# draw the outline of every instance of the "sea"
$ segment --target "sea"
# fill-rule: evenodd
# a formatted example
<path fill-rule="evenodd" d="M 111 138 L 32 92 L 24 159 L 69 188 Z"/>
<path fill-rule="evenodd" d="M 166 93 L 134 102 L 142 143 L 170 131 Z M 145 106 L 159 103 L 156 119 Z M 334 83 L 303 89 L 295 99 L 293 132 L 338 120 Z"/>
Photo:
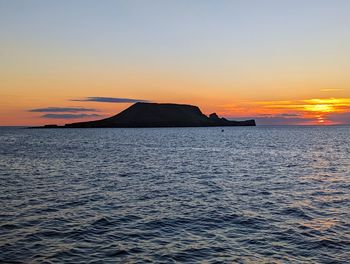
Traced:
<path fill-rule="evenodd" d="M 169 128 L 157 128 L 53 129 L 0 128 L 0 263 L 350 263 L 350 126 L 258 126 L 253 127 Z"/>

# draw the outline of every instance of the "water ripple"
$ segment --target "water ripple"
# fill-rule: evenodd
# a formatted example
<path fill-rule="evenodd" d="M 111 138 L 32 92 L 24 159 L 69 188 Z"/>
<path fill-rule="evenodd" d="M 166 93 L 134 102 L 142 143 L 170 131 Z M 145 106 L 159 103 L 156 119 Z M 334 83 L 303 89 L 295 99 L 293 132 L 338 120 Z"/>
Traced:
<path fill-rule="evenodd" d="M 350 148 L 349 127 L 244 127 L 238 128 L 226 128 L 223 134 L 219 128 L 120 129 L 29 130 L 5 128 L 0 129 L 0 262 L 5 263 L 179 263 L 347 263 L 350 258 Z"/>

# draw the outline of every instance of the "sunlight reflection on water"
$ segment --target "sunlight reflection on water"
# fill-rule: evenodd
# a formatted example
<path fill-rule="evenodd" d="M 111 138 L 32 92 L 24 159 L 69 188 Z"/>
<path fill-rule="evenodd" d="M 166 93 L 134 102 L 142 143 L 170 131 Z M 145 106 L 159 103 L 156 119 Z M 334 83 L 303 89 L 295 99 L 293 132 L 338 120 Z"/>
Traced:
<path fill-rule="evenodd" d="M 0 128 L 0 198 L 1 202 L 0 233 L 0 262 L 20 261 L 25 262 L 65 262 L 84 263 L 92 261 L 115 262 L 229 262 L 248 263 L 252 262 L 293 263 L 344 263 L 350 259 L 350 196 L 350 146 L 349 127 L 266 127 L 226 128 L 223 134 L 219 128 L 114 129 L 70 129 L 33 130 Z"/>

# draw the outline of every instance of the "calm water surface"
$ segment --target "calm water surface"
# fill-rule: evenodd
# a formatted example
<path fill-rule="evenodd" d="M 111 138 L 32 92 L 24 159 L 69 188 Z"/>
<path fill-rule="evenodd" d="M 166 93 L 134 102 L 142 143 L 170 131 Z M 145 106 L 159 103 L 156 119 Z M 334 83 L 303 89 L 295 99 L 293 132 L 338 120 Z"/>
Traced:
<path fill-rule="evenodd" d="M 221 132 L 221 128 L 108 129 L 69 129 L 33 130 L 6 128 L 0 128 L 0 263 L 81 263 L 152 262 L 173 263 L 177 262 L 242 263 L 350 263 L 350 127 L 340 127 L 233 127 Z"/>

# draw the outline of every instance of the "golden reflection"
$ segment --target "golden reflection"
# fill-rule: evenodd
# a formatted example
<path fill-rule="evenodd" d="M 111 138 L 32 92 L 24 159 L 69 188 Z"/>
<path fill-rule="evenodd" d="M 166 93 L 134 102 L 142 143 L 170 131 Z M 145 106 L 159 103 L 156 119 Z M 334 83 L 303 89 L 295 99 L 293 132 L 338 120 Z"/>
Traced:
<path fill-rule="evenodd" d="M 336 225 L 337 221 L 338 220 L 332 219 L 315 219 L 313 220 L 304 222 L 303 225 L 315 230 L 322 231 L 323 231 L 327 230 L 331 228 L 335 225 Z"/>

